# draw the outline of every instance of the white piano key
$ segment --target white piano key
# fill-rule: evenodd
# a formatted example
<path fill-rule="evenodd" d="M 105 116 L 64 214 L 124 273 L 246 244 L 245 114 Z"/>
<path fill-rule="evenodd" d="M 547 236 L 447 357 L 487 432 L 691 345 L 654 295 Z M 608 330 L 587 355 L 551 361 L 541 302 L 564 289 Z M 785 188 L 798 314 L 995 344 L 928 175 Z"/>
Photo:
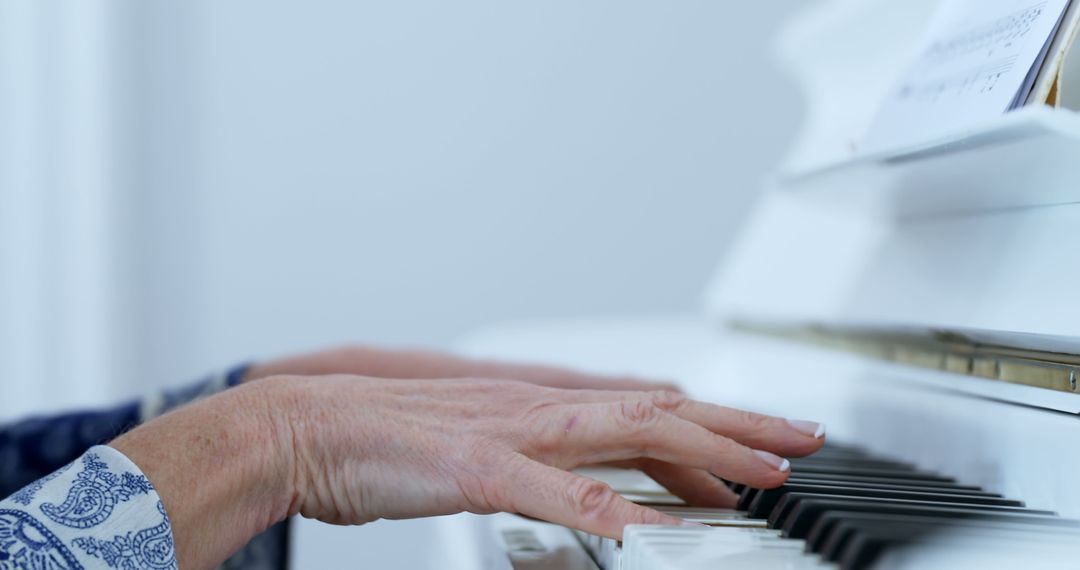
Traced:
<path fill-rule="evenodd" d="M 785 566 L 775 566 L 782 559 L 793 568 L 814 567 L 806 565 L 817 558 L 804 555 L 804 541 L 783 539 L 778 531 L 766 529 L 733 527 L 721 528 L 694 529 L 652 526 L 629 526 L 624 532 L 624 542 L 622 556 L 622 570 L 644 570 L 654 568 L 694 568 L 701 564 L 715 563 L 720 559 L 743 556 L 751 556 L 758 562 L 779 568 Z"/>

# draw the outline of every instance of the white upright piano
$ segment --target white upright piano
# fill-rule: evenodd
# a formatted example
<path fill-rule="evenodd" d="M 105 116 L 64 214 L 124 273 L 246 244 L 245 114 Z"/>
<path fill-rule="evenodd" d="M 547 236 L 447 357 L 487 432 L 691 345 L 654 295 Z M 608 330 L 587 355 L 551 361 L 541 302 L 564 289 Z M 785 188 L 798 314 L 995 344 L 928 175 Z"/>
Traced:
<path fill-rule="evenodd" d="M 838 471 L 852 485 L 814 479 L 816 463 L 795 463 L 792 475 L 836 503 L 841 514 L 800 533 L 762 525 L 743 513 L 717 513 L 714 529 L 629 528 L 621 545 L 512 515 L 450 517 L 441 521 L 438 541 L 448 567 L 503 569 L 896 568 L 1080 568 L 1080 418 L 1080 115 L 1066 108 L 1028 106 L 962 132 L 886 153 L 861 153 L 857 142 L 937 4 L 930 0 L 828 0 L 792 16 L 776 42 L 777 57 L 802 85 L 808 116 L 788 158 L 763 185 L 760 198 L 737 243 L 706 288 L 701 316 L 519 324 L 479 331 L 462 342 L 461 350 L 478 356 L 548 361 L 605 372 L 629 372 L 676 379 L 695 397 L 779 415 L 827 422 L 832 455 L 857 467 Z M 873 481 L 875 469 L 896 466 L 926 478 L 884 490 Z M 632 473 L 611 479 L 618 491 L 664 494 Z M 1062 93 L 1072 93 L 1069 77 L 1080 75 L 1080 63 L 1067 60 Z M 887 507 L 884 514 L 863 508 L 859 488 Z M 936 482 L 948 487 L 941 505 L 925 506 Z M 738 488 L 761 501 L 789 500 Z M 804 496 L 794 507 L 810 511 L 817 504 Z"/>

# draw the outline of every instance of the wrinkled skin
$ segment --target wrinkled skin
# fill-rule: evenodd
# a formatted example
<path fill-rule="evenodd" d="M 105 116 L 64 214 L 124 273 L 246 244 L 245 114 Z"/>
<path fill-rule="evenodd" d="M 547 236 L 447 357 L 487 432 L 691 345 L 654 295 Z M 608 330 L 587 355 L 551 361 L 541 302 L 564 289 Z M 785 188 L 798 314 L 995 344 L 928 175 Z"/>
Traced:
<path fill-rule="evenodd" d="M 636 462 L 696 505 L 732 506 L 733 495 L 711 474 L 760 487 L 778 487 L 788 475 L 753 452 L 756 448 L 789 456 L 813 453 L 821 443 L 780 420 L 696 402 L 674 392 L 574 391 L 539 387 L 523 383 L 457 380 L 437 381 L 396 381 L 336 377 L 298 382 L 299 417 L 319 416 L 319 423 L 304 422 L 296 431 L 298 513 L 332 523 L 357 524 L 381 518 L 408 518 L 468 511 L 478 513 L 512 511 L 609 536 L 619 536 L 625 523 L 675 524 L 680 522 L 622 500 L 605 486 L 564 471 L 576 467 L 607 462 Z M 347 425 L 348 437 L 339 432 Z"/>

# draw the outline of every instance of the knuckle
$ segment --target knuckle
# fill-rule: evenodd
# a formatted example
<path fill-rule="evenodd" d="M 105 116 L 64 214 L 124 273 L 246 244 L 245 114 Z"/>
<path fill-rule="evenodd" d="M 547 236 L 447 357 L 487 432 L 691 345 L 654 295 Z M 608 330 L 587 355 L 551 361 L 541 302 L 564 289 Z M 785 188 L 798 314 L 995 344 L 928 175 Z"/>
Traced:
<path fill-rule="evenodd" d="M 739 413 L 740 414 L 739 419 L 741 424 L 751 431 L 759 431 L 764 430 L 769 427 L 772 419 L 767 416 L 752 412 L 740 410 Z"/>
<path fill-rule="evenodd" d="M 570 491 L 570 498 L 572 505 L 581 516 L 593 519 L 601 517 L 612 510 L 617 497 L 613 490 L 605 483 L 594 480 L 583 480 L 571 486 Z"/>
<path fill-rule="evenodd" d="M 620 420 L 632 428 L 638 429 L 650 426 L 655 423 L 659 418 L 661 410 L 654 405 L 652 401 L 647 399 L 643 400 L 624 401 L 619 403 L 618 408 L 618 416 Z"/>
<path fill-rule="evenodd" d="M 537 420 L 545 417 L 564 404 L 554 398 L 544 397 L 539 398 L 530 398 L 525 406 L 523 415 L 528 420 Z"/>
<path fill-rule="evenodd" d="M 687 395 L 675 392 L 661 390 L 652 392 L 648 395 L 654 407 L 669 412 L 675 412 L 685 406 L 688 401 Z"/>
<path fill-rule="evenodd" d="M 565 446 L 566 434 L 573 427 L 577 420 L 568 419 L 564 403 L 552 398 L 540 397 L 526 402 L 520 415 L 513 418 L 514 420 L 506 425 L 506 429 L 515 447 L 519 449 L 530 449 L 542 455 L 551 454 Z"/>

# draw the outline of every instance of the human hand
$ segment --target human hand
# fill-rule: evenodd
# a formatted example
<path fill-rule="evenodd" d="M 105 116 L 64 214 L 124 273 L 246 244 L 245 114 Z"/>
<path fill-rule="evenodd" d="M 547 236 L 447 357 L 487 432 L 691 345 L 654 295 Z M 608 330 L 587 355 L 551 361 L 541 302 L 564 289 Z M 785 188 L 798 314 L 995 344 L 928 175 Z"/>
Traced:
<path fill-rule="evenodd" d="M 495 378 L 521 381 L 543 386 L 572 389 L 636 390 L 640 391 L 663 390 L 678 391 L 676 385 L 670 382 L 623 376 L 599 375 L 552 366 L 474 359 L 434 351 L 382 349 L 355 345 L 335 348 L 258 363 L 250 368 L 245 379 L 252 380 L 280 375 L 315 376 L 346 374 L 378 378 L 411 379 Z"/>
<path fill-rule="evenodd" d="M 461 380 L 425 381 L 392 381 L 339 376 L 317 379 L 276 379 L 275 391 L 289 403 L 275 432 L 291 434 L 294 512 L 333 524 L 361 524 L 381 518 L 400 519 L 468 512 L 478 513 L 515 512 L 617 539 L 626 524 L 678 524 L 682 521 L 623 499 L 604 484 L 566 471 L 580 466 L 608 462 L 633 462 L 690 502 L 732 507 L 734 497 L 716 476 L 762 488 L 778 487 L 789 477 L 787 462 L 780 456 L 802 456 L 815 452 L 824 442 L 810 426 L 695 401 L 673 392 L 588 391 L 553 389 L 516 382 Z"/>
<path fill-rule="evenodd" d="M 785 457 L 811 454 L 823 445 L 823 437 L 815 437 L 816 424 L 796 423 L 691 400 L 679 393 L 555 389 L 520 382 L 473 380 L 390 380 L 340 375 L 316 378 L 276 377 L 251 383 L 177 410 L 133 430 L 110 444 L 136 462 L 156 487 L 172 522 L 177 555 L 183 569 L 212 568 L 268 526 L 295 514 L 335 524 L 361 524 L 382 518 L 400 519 L 464 512 L 514 512 L 618 539 L 626 524 L 681 524 L 680 520 L 625 500 L 606 485 L 567 471 L 582 465 L 616 462 L 640 465 L 671 490 L 695 502 L 727 507 L 732 495 L 713 475 L 763 488 L 779 486 L 789 477 Z"/>

